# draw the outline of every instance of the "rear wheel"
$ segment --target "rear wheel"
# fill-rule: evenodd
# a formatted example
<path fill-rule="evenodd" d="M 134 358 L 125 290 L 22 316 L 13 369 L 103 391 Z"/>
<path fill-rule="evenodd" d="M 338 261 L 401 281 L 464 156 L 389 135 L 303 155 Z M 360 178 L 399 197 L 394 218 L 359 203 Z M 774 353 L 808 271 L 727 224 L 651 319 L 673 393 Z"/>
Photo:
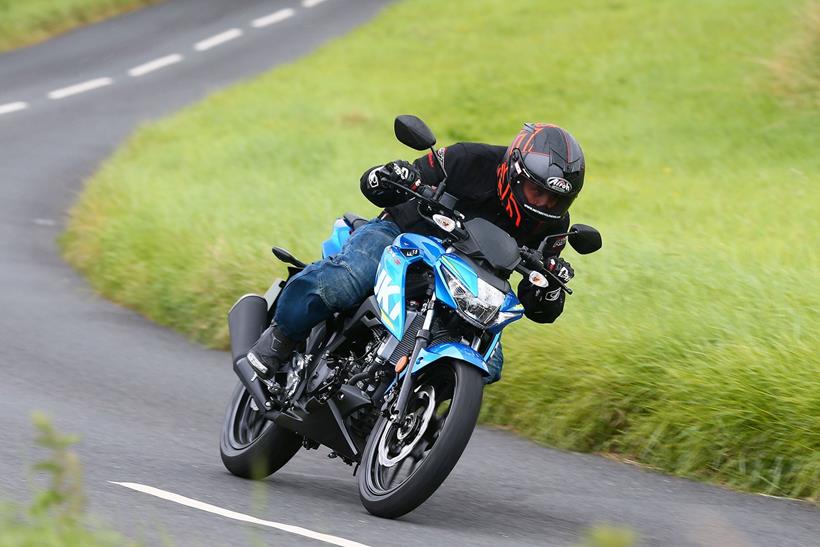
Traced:
<path fill-rule="evenodd" d="M 411 511 L 426 500 L 444 481 L 459 459 L 470 438 L 478 417 L 483 393 L 483 383 L 480 373 L 475 367 L 460 361 L 449 361 L 431 365 L 421 373 L 408 404 L 406 419 L 400 425 L 385 418 L 380 418 L 369 437 L 359 473 L 359 494 L 364 507 L 372 514 L 388 518 L 396 518 Z"/>
<path fill-rule="evenodd" d="M 263 413 L 258 411 L 255 404 L 241 382 L 238 382 L 228 407 L 220 441 L 220 451 L 223 464 L 233 474 L 244 478 L 255 479 L 265 478 L 285 465 L 301 447 L 302 437 L 295 433 L 281 428 L 274 423 L 264 418 Z"/>

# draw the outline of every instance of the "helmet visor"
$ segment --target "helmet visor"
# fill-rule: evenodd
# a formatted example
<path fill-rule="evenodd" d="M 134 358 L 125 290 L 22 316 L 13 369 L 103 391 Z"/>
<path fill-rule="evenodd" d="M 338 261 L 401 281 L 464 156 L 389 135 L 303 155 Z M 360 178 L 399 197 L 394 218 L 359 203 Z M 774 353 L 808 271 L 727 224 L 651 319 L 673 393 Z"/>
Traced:
<path fill-rule="evenodd" d="M 552 177 L 543 182 L 527 175 L 526 171 L 522 170 L 512 175 L 512 185 L 521 199 L 524 209 L 533 217 L 545 219 L 558 219 L 564 216 L 573 202 L 577 194 L 570 194 L 560 191 L 571 187 L 564 178 Z"/>

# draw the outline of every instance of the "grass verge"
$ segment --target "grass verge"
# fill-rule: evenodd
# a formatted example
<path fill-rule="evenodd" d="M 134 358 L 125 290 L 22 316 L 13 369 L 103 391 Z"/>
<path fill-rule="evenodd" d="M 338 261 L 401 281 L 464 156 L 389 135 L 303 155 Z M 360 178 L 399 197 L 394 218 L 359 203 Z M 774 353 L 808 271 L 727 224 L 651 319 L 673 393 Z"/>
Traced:
<path fill-rule="evenodd" d="M 86 25 L 159 0 L 0 0 L 0 52 L 33 44 L 82 25 Z"/>
<path fill-rule="evenodd" d="M 64 243 L 65 255 L 103 294 L 211 346 L 226 345 L 225 311 L 240 293 L 263 290 L 280 268 L 268 254 L 271 243 L 289 248 L 302 259 L 315 259 L 333 218 L 345 210 L 375 213 L 355 189 L 360 172 L 377 162 L 414 155 L 395 141 L 390 129 L 396 113 L 416 113 L 429 122 L 443 144 L 465 139 L 506 144 L 525 121 L 551 121 L 569 128 L 584 146 L 588 161 L 588 185 L 573 208 L 574 220 L 598 226 L 604 235 L 605 249 L 585 258 L 568 253 L 578 274 L 564 316 L 553 326 L 519 323 L 505 336 L 505 379 L 486 392 L 483 420 L 510 427 L 541 442 L 574 450 L 613 451 L 671 472 L 772 494 L 817 498 L 820 493 L 820 261 L 819 114 L 809 102 L 784 101 L 772 84 L 772 68 L 763 61 L 779 55 L 780 37 L 793 35 L 805 3 L 785 0 L 703 0 L 691 3 L 523 0 L 519 2 L 409 0 L 387 8 L 377 20 L 301 61 L 216 95 L 171 118 L 142 128 L 93 179 L 73 210 Z"/>

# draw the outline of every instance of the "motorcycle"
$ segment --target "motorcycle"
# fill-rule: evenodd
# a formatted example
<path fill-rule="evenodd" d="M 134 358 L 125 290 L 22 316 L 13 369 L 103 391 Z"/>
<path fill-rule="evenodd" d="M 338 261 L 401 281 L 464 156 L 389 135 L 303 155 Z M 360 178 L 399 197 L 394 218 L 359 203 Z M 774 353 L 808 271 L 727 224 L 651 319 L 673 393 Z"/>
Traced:
<path fill-rule="evenodd" d="M 403 232 L 384 250 L 376 275 L 374 293 L 356 309 L 338 314 L 316 326 L 272 380 L 257 377 L 244 356 L 270 322 L 286 280 L 277 280 L 265 295 L 244 295 L 228 313 L 233 367 L 240 380 L 232 394 L 220 440 L 222 462 L 233 475 L 259 480 L 279 470 L 302 448 L 329 447 L 332 456 L 356 467 L 360 500 L 370 514 L 393 519 L 412 511 L 434 493 L 455 466 L 472 434 L 481 406 L 485 376 L 491 374 L 487 364 L 507 326 L 523 317 L 524 310 L 507 280 L 515 270 L 536 286 L 547 287 L 550 279 L 569 295 L 573 291 L 543 265 L 543 251 L 548 242 L 564 236 L 579 254 L 592 253 L 602 247 L 600 232 L 589 226 L 575 223 L 568 232 L 548 235 L 535 250 L 519 246 L 509 234 L 483 218 L 466 219 L 456 208 L 458 199 L 446 192 L 446 173 L 440 157 L 432 153 L 445 177 L 436 188 L 424 186 L 415 191 L 399 186 L 416 200 L 422 217 L 437 228 L 441 238 Z M 417 116 L 399 116 L 393 125 L 397 139 L 413 149 L 434 151 L 435 136 Z M 321 249 L 325 258 L 338 252 L 352 231 L 368 221 L 350 213 L 335 221 L 332 233 Z M 272 249 L 277 258 L 288 264 L 289 279 L 306 265 L 281 248 Z"/>

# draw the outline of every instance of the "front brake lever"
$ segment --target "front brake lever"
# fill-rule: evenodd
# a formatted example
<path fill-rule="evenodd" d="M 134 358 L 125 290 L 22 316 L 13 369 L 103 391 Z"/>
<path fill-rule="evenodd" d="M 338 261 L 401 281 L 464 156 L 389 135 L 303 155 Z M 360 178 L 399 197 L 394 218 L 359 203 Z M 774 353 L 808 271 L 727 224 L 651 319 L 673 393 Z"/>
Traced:
<path fill-rule="evenodd" d="M 551 271 L 545 268 L 544 271 L 552 277 L 567 294 L 571 295 L 573 292 L 558 276 Z"/>

